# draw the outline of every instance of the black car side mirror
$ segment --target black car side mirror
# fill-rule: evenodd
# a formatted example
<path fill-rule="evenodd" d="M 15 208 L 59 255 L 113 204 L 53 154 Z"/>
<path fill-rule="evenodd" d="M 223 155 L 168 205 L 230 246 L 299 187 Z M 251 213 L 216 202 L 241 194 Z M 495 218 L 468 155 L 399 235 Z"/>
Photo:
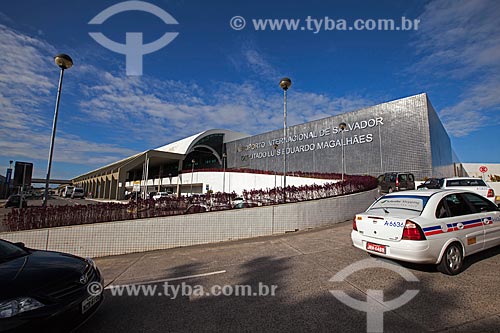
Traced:
<path fill-rule="evenodd" d="M 17 246 L 19 247 L 24 248 L 25 248 L 25 243 L 21 242 L 17 242 L 13 244 Z"/>

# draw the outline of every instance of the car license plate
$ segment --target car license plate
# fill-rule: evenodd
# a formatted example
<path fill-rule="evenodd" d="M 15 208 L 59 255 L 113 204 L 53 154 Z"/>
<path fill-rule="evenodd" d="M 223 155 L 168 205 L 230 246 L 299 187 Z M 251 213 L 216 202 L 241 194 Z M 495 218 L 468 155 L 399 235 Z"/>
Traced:
<path fill-rule="evenodd" d="M 386 246 L 377 244 L 371 243 L 368 242 L 366 245 L 366 249 L 372 251 L 384 254 L 386 253 Z"/>
<path fill-rule="evenodd" d="M 81 305 L 82 314 L 86 313 L 86 312 L 96 304 L 98 303 L 101 297 L 101 295 L 97 295 L 95 296 L 91 296 L 84 300 Z"/>

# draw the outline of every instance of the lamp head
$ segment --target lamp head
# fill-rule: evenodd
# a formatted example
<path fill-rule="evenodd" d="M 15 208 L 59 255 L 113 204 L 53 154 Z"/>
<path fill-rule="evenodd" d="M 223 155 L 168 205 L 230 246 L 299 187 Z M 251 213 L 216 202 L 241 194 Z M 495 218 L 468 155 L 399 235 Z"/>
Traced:
<path fill-rule="evenodd" d="M 280 86 L 282 89 L 286 91 L 290 87 L 292 82 L 291 83 L 291 79 L 285 77 L 280 80 Z"/>
<path fill-rule="evenodd" d="M 346 123 L 343 122 L 339 124 L 339 127 L 343 132 L 347 126 Z"/>
<path fill-rule="evenodd" d="M 68 69 L 72 67 L 73 66 L 73 62 L 70 56 L 66 54 L 59 54 L 54 57 L 55 64 L 62 69 Z"/>

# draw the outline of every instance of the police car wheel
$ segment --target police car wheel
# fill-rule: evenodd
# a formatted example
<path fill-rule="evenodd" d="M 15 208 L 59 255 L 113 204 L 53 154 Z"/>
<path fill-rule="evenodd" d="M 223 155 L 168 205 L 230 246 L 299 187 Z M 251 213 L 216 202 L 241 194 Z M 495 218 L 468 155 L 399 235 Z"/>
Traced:
<path fill-rule="evenodd" d="M 449 245 L 446 249 L 440 262 L 437 267 L 439 271 L 445 274 L 450 275 L 454 275 L 458 274 L 462 271 L 463 265 L 463 256 L 461 247 L 458 244 L 454 243 Z"/>

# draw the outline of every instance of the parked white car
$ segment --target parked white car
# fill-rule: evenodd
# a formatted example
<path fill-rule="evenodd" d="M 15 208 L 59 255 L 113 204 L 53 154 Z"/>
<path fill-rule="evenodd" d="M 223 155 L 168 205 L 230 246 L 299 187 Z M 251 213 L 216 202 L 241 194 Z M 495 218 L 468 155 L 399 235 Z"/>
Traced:
<path fill-rule="evenodd" d="M 479 178 L 465 177 L 456 177 L 452 178 L 445 178 L 441 180 L 441 189 L 461 189 L 471 191 L 483 196 L 495 203 L 495 194 L 493 189 L 486 184 L 483 180 Z"/>
<path fill-rule="evenodd" d="M 62 197 L 67 198 L 71 197 L 71 196 L 73 193 L 75 187 L 73 186 L 65 186 L 62 191 L 61 194 Z"/>
<path fill-rule="evenodd" d="M 156 194 L 151 197 L 155 200 L 159 200 L 158 199 L 172 196 L 172 193 L 166 192 L 157 192 Z"/>
<path fill-rule="evenodd" d="M 85 193 L 83 188 L 74 188 L 74 189 L 71 195 L 71 198 L 83 198 L 85 197 Z"/>
<path fill-rule="evenodd" d="M 489 248 L 500 245 L 500 211 L 499 207 L 482 196 L 470 191 L 458 190 L 419 190 L 388 194 L 378 199 L 363 213 L 356 215 L 353 221 L 353 227 L 351 238 L 354 246 L 369 253 L 388 258 L 416 263 L 429 264 L 436 264 L 441 272 L 451 275 L 457 274 L 462 270 L 464 257 Z"/>

